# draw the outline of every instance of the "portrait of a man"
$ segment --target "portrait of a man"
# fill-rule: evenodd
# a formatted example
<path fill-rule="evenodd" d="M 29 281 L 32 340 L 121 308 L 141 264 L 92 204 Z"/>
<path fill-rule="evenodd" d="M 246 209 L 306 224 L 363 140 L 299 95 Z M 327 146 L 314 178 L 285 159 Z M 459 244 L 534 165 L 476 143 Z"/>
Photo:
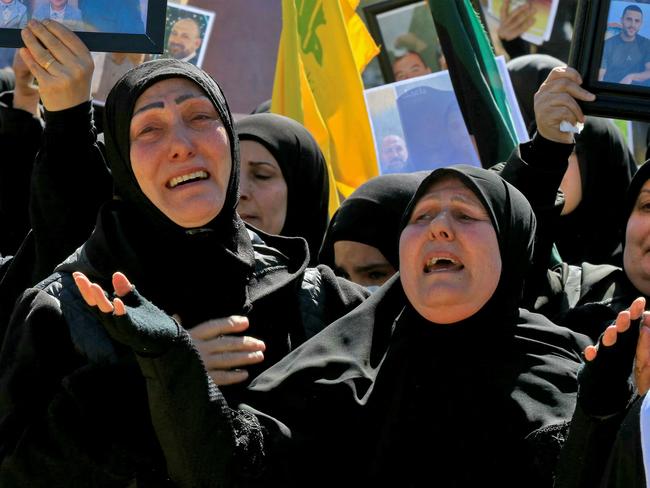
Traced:
<path fill-rule="evenodd" d="M 202 43 L 201 30 L 196 20 L 189 18 L 181 18 L 174 23 L 171 29 L 168 41 L 168 50 L 171 56 L 177 59 L 184 60 L 196 65 L 198 60 L 198 52 Z"/>
<path fill-rule="evenodd" d="M 644 12 L 638 5 L 630 4 L 624 8 L 620 21 L 621 28 L 619 33 L 609 38 L 605 41 L 601 64 L 598 75 L 598 81 L 630 85 L 635 84 L 645 84 L 650 78 L 650 40 L 639 33 L 644 23 Z"/>

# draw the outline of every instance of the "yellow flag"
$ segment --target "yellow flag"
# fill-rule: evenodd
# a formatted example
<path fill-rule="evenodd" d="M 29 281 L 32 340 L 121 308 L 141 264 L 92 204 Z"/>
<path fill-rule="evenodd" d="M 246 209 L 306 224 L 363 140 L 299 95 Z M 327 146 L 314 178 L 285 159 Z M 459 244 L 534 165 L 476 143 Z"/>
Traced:
<path fill-rule="evenodd" d="M 271 111 L 290 117 L 302 123 L 314 136 L 325 156 L 330 174 L 330 215 L 339 207 L 339 194 L 346 197 L 360 185 L 378 173 L 378 169 L 360 72 L 379 51 L 355 10 L 359 0 L 283 0 L 283 28 L 279 47 L 274 84 Z"/>

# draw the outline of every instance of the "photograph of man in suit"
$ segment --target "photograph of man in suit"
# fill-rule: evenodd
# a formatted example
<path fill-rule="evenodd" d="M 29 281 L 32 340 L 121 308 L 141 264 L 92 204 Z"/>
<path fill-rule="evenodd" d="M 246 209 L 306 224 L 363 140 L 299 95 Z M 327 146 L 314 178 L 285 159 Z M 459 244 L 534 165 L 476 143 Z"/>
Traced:
<path fill-rule="evenodd" d="M 199 24 L 193 18 L 181 18 L 173 24 L 170 32 L 167 46 L 169 54 L 176 59 L 187 61 L 196 65 L 198 61 L 198 51 L 202 43 L 201 30 Z"/>

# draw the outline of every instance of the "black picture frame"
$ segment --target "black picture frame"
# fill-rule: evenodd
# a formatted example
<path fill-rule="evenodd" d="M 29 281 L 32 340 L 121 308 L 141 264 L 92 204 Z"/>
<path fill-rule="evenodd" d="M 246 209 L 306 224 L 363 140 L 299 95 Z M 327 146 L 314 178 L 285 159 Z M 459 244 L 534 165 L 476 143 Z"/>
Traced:
<path fill-rule="evenodd" d="M 624 4 L 637 5 L 643 10 L 645 22 L 650 26 L 650 4 L 643 2 L 608 0 L 579 0 L 576 15 L 576 21 L 569 59 L 569 65 L 577 70 L 582 78 L 582 87 L 596 95 L 596 100 L 592 102 L 579 102 L 584 114 L 622 119 L 650 121 L 650 80 L 644 85 L 630 85 L 598 79 L 603 60 L 603 56 L 607 32 L 610 9 L 617 8 Z"/>
<path fill-rule="evenodd" d="M 380 23 L 379 18 L 383 14 L 389 14 L 392 12 L 396 12 L 405 7 L 413 6 L 426 5 L 429 16 L 432 16 L 427 4 L 428 0 L 384 0 L 363 7 L 363 10 L 369 32 L 377 44 L 380 48 L 380 52 L 377 57 L 382 75 L 385 83 L 395 82 L 395 78 L 393 74 L 391 56 L 389 52 L 389 43 L 385 36 Z M 486 24 L 480 0 L 471 0 L 471 3 L 484 26 L 488 24 Z M 444 56 L 444 51 L 439 41 L 433 19 L 431 19 L 431 26 L 435 48 Z M 431 68 L 433 72 L 440 70 L 436 63 L 424 59 L 425 63 Z"/>
<path fill-rule="evenodd" d="M 391 56 L 387 47 L 389 43 L 382 29 L 379 18 L 382 14 L 389 14 L 392 12 L 396 12 L 405 7 L 413 6 L 413 8 L 426 3 L 426 0 L 386 0 L 363 7 L 364 15 L 366 19 L 368 30 L 375 41 L 380 48 L 380 51 L 377 57 L 385 83 L 394 82 L 395 78 L 393 74 Z M 437 39 L 437 34 L 432 20 L 433 33 Z M 434 71 L 436 71 L 435 66 L 429 66 Z"/>
<path fill-rule="evenodd" d="M 147 15 L 144 33 L 100 32 L 74 31 L 86 45 L 90 51 L 103 52 L 122 52 L 158 54 L 163 52 L 164 48 L 165 22 L 167 5 L 167 0 L 147 0 Z M 19 28 L 0 28 L 0 47 L 23 47 Z M 105 0 L 106 8 L 110 9 L 117 2 L 123 0 Z"/>

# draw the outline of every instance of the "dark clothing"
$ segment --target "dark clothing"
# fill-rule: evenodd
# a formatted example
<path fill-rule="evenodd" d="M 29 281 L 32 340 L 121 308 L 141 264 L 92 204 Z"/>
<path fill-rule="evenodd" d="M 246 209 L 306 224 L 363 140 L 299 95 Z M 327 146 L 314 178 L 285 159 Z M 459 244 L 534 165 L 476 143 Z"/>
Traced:
<path fill-rule="evenodd" d="M 562 260 L 570 264 L 580 265 L 584 261 L 596 264 L 621 264 L 621 239 L 624 196 L 636 168 L 636 163 L 615 126 L 609 121 L 588 116 L 584 130 L 576 139 L 575 149 L 580 170 L 582 190 L 582 198 L 578 206 L 569 214 L 560 216 L 564 203 L 562 194 L 558 197 L 559 187 L 567 168 L 572 145 L 555 143 L 536 135 L 532 141 L 521 145 L 513 154 L 507 163 L 496 167 L 504 178 L 519 188 L 529 199 L 538 217 L 538 239 L 545 241 L 536 251 L 540 257 L 543 251 L 550 255 L 551 243 L 556 243 Z M 604 194 L 618 197 L 604 199 Z"/>
<path fill-rule="evenodd" d="M 18 304 L 0 358 L 0 457 L 4 458 L 0 468 L 0 485 L 4 487 L 70 486 L 81 487 L 126 486 L 135 478 L 141 486 L 163 486 L 167 475 L 156 440 L 151 429 L 142 376 L 137 373 L 132 354 L 111 340 L 81 298 L 69 272 L 80 269 L 108 290 L 111 276 L 90 261 L 94 244 L 90 242 L 62 266 L 61 270 L 36 288 L 27 290 Z M 364 298 L 364 293 L 351 283 L 336 279 L 329 268 L 304 270 L 305 262 L 304 242 L 297 239 L 271 238 L 282 251 L 262 245 L 255 246 L 255 269 L 246 288 L 250 301 L 250 329 L 245 333 L 264 340 L 266 347 L 264 363 L 248 368 L 252 377 L 332 321 L 353 308 Z M 241 387 L 224 387 L 225 394 L 234 402 Z M 303 246 L 302 260 L 289 260 L 284 254 L 297 256 L 296 246 Z M 38 381 L 38 388 L 25 387 L 31 380 Z"/>
<path fill-rule="evenodd" d="M 6 271 L 0 281 L 0 344 L 4 335 L 16 300 L 26 288 L 34 285 L 52 273 L 55 267 L 86 240 L 91 233 L 99 206 L 111 197 L 112 180 L 103 158 L 101 145 L 97 141 L 90 101 L 66 110 L 44 113 L 45 129 L 30 115 L 22 111 L 8 108 L 0 109 L 0 121 L 15 122 L 22 119 L 22 124 L 9 130 L 4 150 L 16 154 L 16 165 L 6 165 L 5 173 L 15 174 L 12 181 L 1 178 L 2 192 L 0 207 L 11 214 L 14 222 L 16 241 L 20 232 L 24 232 L 20 246 L 12 259 L 5 262 Z M 37 152 L 35 161 L 29 160 Z"/>
<path fill-rule="evenodd" d="M 633 41 L 624 41 L 620 35 L 613 36 L 605 41 L 601 65 L 601 69 L 606 69 L 602 82 L 620 83 L 626 75 L 633 73 L 638 73 L 646 71 L 646 63 L 650 63 L 650 40 L 638 34 L 637 33 Z"/>
<path fill-rule="evenodd" d="M 633 156 L 619 130 L 610 120 L 587 116 L 584 130 L 576 136 L 575 154 L 578 160 L 582 197 L 578 206 L 567 215 L 553 217 L 551 225 L 552 236 L 561 257 L 566 263 L 578 265 L 585 261 L 596 264 L 606 264 L 621 265 L 619 225 L 623 199 L 620 197 L 625 193 L 637 166 Z M 534 95 L 553 68 L 563 65 L 560 61 L 548 56 L 530 55 L 509 61 L 508 68 L 522 113 L 532 137 L 535 132 Z M 566 170 L 570 150 L 562 152 L 552 147 L 555 143 L 545 144 L 541 143 L 532 146 L 536 153 L 532 155 L 528 149 L 520 151 L 530 169 L 517 169 L 516 172 L 529 171 L 535 175 L 529 178 L 538 193 L 544 189 L 536 179 L 540 169 L 557 174 L 557 182 L 551 191 L 557 190 Z M 517 187 L 518 181 L 505 177 Z M 606 194 L 614 198 L 602 198 Z"/>
<path fill-rule="evenodd" d="M 342 240 L 358 242 L 377 248 L 395 269 L 399 269 L 399 228 L 404 211 L 422 181 L 430 172 L 423 172 L 383 175 L 372 178 L 360 186 L 344 200 L 331 219 L 321 250 L 319 259 L 322 264 L 335 268 L 334 243 Z"/>
<path fill-rule="evenodd" d="M 310 255 L 310 266 L 318 262 L 318 254 L 328 225 L 329 181 L 326 161 L 316 141 L 306 128 L 290 118 L 275 114 L 267 113 L 245 116 L 237 122 L 236 129 L 240 140 L 249 140 L 259 143 L 267 149 L 278 163 L 287 187 L 286 217 L 280 235 L 302 237 L 307 241 Z"/>
<path fill-rule="evenodd" d="M 0 221 L 2 225 L 2 231 L 0 235 L 0 255 L 7 256 L 15 254 L 30 229 L 29 208 L 30 184 L 34 160 L 39 147 L 43 131 L 42 120 L 23 110 L 13 108 L 13 92 L 0 93 L 0 147 L 2 147 L 2 169 L 0 173 Z"/>
<path fill-rule="evenodd" d="M 136 372 L 133 353 L 110 339 L 94 312 L 84 304 L 70 273 L 80 271 L 109 291 L 113 272 L 122 271 L 163 311 L 180 315 L 184 327 L 190 328 L 205 320 L 237 314 L 249 317 L 251 327 L 245 332 L 266 342 L 265 362 L 247 369 L 252 377 L 329 323 L 358 305 L 368 294 L 361 288 L 344 280 L 338 280 L 329 269 L 307 270 L 307 251 L 304 239 L 261 235 L 273 248 L 262 243 L 254 246 L 249 231 L 236 214 L 239 168 L 238 146 L 228 106 L 218 85 L 204 72 L 187 63 L 167 59 L 144 63 L 125 75 L 108 96 L 105 113 L 106 154 L 112 170 L 117 198 L 102 205 L 93 233 L 80 250 L 37 287 L 27 290 L 18 302 L 0 356 L 0 486 L 128 486 L 135 478 L 140 486 L 165 486 L 167 475 L 162 456 L 150 426 L 142 379 Z M 145 197 L 132 171 L 129 149 L 129 127 L 134 104 L 143 91 L 157 82 L 171 77 L 188 79 L 200 87 L 213 104 L 229 135 L 232 165 L 222 211 L 202 228 L 186 229 L 175 224 Z M 223 389 L 234 402 L 243 385 Z M 38 388 L 25 387 L 37 379 Z"/>
<path fill-rule="evenodd" d="M 478 168 L 460 167 L 436 171 L 425 179 L 405 214 L 407 218 L 420 197 L 436 179 L 453 174 L 474 192 L 485 207 L 496 230 L 503 269 L 497 290 L 477 313 L 455 324 L 433 324 L 420 315 L 407 300 L 398 273 L 359 307 L 298 348 L 254 381 L 245 404 L 236 410 L 229 408 L 218 388 L 206 383 L 195 353 L 185 341 L 177 341 L 162 357 L 138 357 L 148 388 L 152 416 L 172 479 L 180 486 L 304 486 L 369 485 L 420 486 L 434 481 L 441 486 L 551 486 L 555 462 L 573 406 L 580 347 L 579 337 L 539 316 L 517 308 L 517 299 L 532 252 L 535 216 L 521 194 L 494 174 Z M 201 399 L 188 408 L 178 400 L 188 396 Z"/>

